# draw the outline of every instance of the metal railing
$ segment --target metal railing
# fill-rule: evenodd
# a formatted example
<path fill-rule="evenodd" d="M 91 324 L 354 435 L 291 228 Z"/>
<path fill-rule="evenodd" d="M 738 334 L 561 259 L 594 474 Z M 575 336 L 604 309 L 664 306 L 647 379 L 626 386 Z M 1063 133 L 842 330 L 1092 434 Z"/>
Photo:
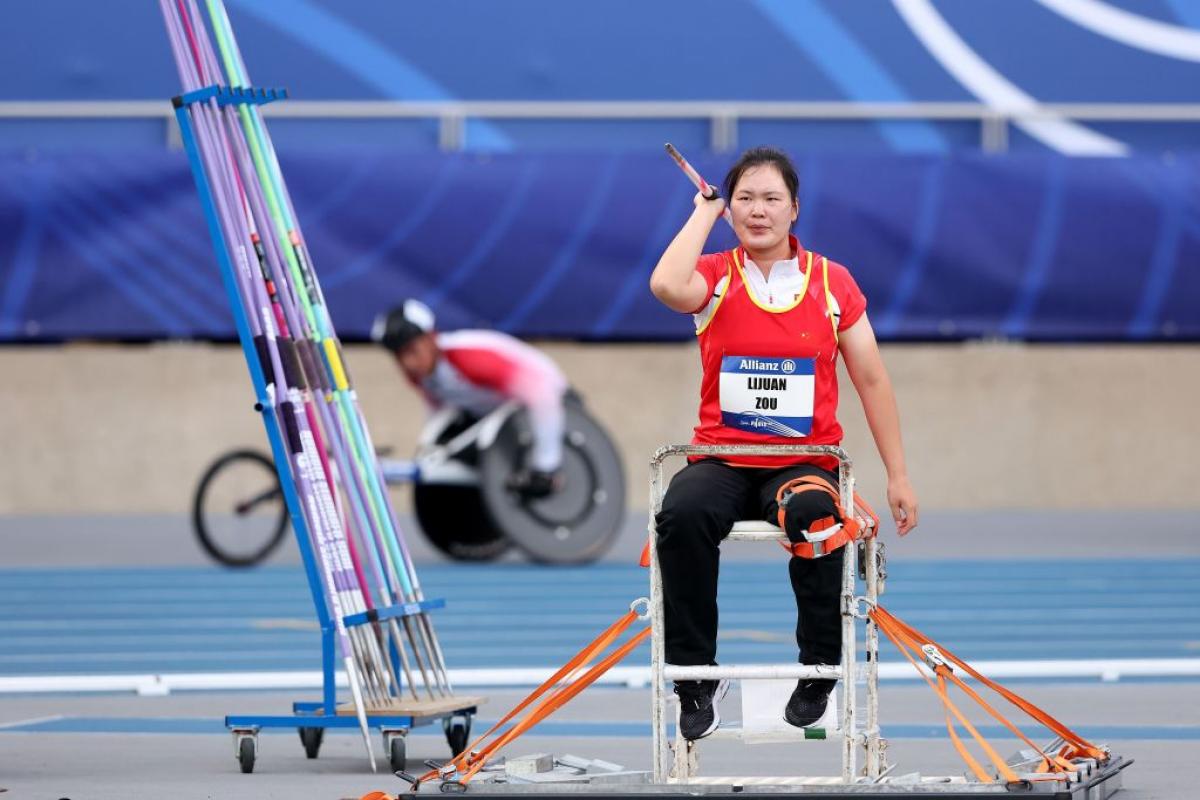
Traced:
<path fill-rule="evenodd" d="M 1154 123 L 1200 122 L 1200 104 L 1064 103 L 1017 109 L 995 108 L 976 103 L 893 103 L 753 101 L 406 101 L 375 100 L 349 101 L 292 101 L 263 107 L 265 116 L 284 119 L 361 120 L 431 119 L 438 122 L 438 145 L 444 152 L 464 149 L 467 120 L 695 120 L 708 122 L 710 146 L 715 152 L 730 152 L 738 147 L 738 124 L 743 121 L 958 121 L 979 123 L 981 150 L 996 154 L 1008 150 L 1008 132 L 1014 122 L 1052 119 Z M 49 120 L 162 119 L 168 146 L 182 146 L 170 102 L 156 101 L 0 101 L 0 119 Z"/>

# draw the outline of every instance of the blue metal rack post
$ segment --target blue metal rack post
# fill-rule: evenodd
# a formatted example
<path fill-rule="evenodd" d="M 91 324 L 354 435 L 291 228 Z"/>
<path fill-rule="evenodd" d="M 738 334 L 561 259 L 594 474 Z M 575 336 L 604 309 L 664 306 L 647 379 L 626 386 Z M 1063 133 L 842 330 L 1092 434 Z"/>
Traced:
<path fill-rule="evenodd" d="M 239 299 L 237 280 L 219 221 L 211 185 L 203 165 L 189 111 L 194 104 L 215 100 L 218 106 L 263 104 L 288 97 L 284 89 L 230 88 L 214 85 L 173 98 L 175 113 L 217 257 L 224 288 L 229 299 L 244 356 L 248 364 L 257 399 L 255 409 L 261 412 L 320 625 L 323 684 L 322 699 L 318 702 L 294 702 L 292 715 L 269 716 L 259 715 L 227 716 L 224 723 L 234 733 L 235 751 L 244 772 L 251 772 L 257 752 L 257 734 L 260 729 L 297 728 L 309 758 L 316 758 L 326 728 L 356 729 L 359 721 L 352 715 L 337 715 L 335 660 L 336 656 L 335 629 L 322 587 L 322 580 L 291 472 L 289 457 L 245 312 Z M 476 710 L 474 704 L 436 713 L 368 715 L 368 724 L 383 731 L 386 749 L 394 769 L 402 769 L 405 755 L 404 738 L 413 727 L 441 720 L 452 750 L 464 748 L 469 736 L 471 720 Z M 346 616 L 343 621 L 347 627 L 424 613 L 445 606 L 443 599 L 428 599 Z"/>

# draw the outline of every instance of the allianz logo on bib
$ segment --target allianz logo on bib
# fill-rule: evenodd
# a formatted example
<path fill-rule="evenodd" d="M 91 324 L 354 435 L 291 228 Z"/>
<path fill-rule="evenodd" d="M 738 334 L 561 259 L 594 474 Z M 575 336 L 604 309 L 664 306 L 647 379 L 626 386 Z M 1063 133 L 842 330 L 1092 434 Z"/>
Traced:
<path fill-rule="evenodd" d="M 783 357 L 764 357 L 733 355 L 721 356 L 720 365 L 721 373 L 773 373 L 777 375 L 813 375 L 815 370 L 815 360 L 811 358 Z"/>

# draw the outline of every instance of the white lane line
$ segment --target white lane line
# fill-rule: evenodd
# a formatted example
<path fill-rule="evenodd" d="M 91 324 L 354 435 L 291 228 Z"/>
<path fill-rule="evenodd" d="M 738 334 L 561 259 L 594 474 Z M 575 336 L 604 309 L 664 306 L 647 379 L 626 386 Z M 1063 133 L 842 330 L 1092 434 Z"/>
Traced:
<path fill-rule="evenodd" d="M 215 690 L 276 690 L 321 688 L 323 674 L 319 671 L 259 672 L 138 674 L 93 676 L 81 675 L 0 677 L 0 693 L 101 692 L 133 692 L 143 695 L 161 695 L 176 691 Z M 972 664 L 978 671 L 993 679 L 1035 678 L 1052 679 L 1065 678 L 1113 681 L 1128 678 L 1163 677 L 1200 677 L 1200 658 L 1192 659 L 1117 659 L 980 661 Z M 450 669 L 450 682 L 459 687 L 499 687 L 536 686 L 552 675 L 556 667 L 539 668 Z M 648 686 L 650 678 L 649 667 L 616 667 L 597 680 L 597 684 L 638 688 Z M 882 680 L 916 680 L 921 677 L 906 663 L 880 663 L 879 675 Z M 338 672 L 337 684 L 345 686 L 345 675 Z"/>
<path fill-rule="evenodd" d="M 947 71 L 962 85 L 984 103 L 999 111 L 1018 112 L 1039 112 L 1039 102 L 999 73 L 964 42 L 928 0 L 892 0 L 894 6 L 914 34 Z M 1042 118 L 1016 118 L 1015 125 L 1044 144 L 1064 154 L 1078 156 L 1122 156 L 1128 153 L 1127 145 L 1074 122 L 1042 112 Z"/>
<path fill-rule="evenodd" d="M 23 727 L 40 723 L 57 721 L 65 718 L 63 715 L 53 715 L 49 716 L 39 717 L 9 722 L 0 723 L 0 730 Z"/>

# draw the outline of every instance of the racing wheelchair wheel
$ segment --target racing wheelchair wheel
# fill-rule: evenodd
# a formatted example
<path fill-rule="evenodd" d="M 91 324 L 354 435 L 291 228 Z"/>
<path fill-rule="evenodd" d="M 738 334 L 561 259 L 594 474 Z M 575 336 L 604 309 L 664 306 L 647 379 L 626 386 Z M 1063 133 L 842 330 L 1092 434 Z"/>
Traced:
<path fill-rule="evenodd" d="M 447 483 L 432 483 L 417 481 L 413 488 L 414 510 L 420 527 L 431 544 L 437 549 L 455 560 L 483 562 L 497 559 L 511 548 L 511 542 L 502 531 L 498 530 L 485 510 L 479 486 Z M 435 440 L 436 444 L 444 444 L 476 422 L 476 418 L 463 414 L 438 432 Z M 455 458 L 466 466 L 477 467 L 478 452 L 472 447 Z"/>
<path fill-rule="evenodd" d="M 536 562 L 551 564 L 590 563 L 608 550 L 619 533 L 625 514 L 625 479 L 621 459 L 606 431 L 589 415 L 576 395 L 566 400 L 562 472 L 563 487 L 545 498 L 527 499 L 509 487 L 509 476 L 522 465 L 532 438 L 525 411 L 515 413 L 504 423 L 493 442 L 479 452 L 479 471 L 482 505 L 496 528 Z"/>

